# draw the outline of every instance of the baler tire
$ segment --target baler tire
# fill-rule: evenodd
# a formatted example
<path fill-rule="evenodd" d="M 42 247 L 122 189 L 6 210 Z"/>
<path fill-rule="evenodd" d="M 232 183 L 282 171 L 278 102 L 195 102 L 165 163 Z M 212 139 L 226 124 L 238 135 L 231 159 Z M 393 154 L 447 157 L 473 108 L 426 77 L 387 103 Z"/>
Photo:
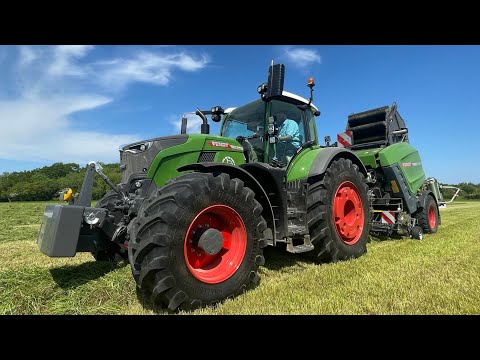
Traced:
<path fill-rule="evenodd" d="M 235 178 L 231 179 L 228 174 L 189 173 L 170 180 L 166 185 L 153 192 L 140 207 L 137 218 L 133 220 L 128 230 L 130 237 L 128 247 L 128 255 L 133 275 L 140 293 L 149 298 L 152 303 L 165 307 L 170 311 L 184 310 L 188 311 L 216 303 L 241 294 L 250 287 L 258 284 L 257 267 L 264 264 L 263 249 L 267 245 L 262 235 L 267 225 L 261 214 L 263 210 L 253 191 L 244 185 L 240 179 Z M 200 246 L 200 240 L 192 240 L 196 230 L 201 240 L 203 232 L 222 227 L 217 224 L 223 224 L 221 242 L 223 251 L 211 255 L 213 260 L 204 267 L 200 265 L 195 269 L 190 257 L 198 259 L 198 265 L 208 255 Z M 231 232 L 229 249 L 225 248 L 224 232 L 228 232 L 233 227 L 237 232 Z M 228 250 L 240 249 L 233 265 Z M 223 222 L 221 211 L 226 211 L 232 217 L 231 221 Z M 218 270 L 219 277 L 215 278 L 208 277 L 214 270 Z M 208 213 L 213 209 L 220 209 L 218 213 Z M 200 219 L 207 219 L 205 225 L 201 225 Z M 228 259 L 227 267 L 223 268 L 225 260 Z M 242 244 L 240 248 L 236 244 Z"/>
<path fill-rule="evenodd" d="M 425 233 L 436 233 L 438 229 L 439 221 L 439 211 L 438 206 L 435 200 L 432 195 L 428 194 L 426 199 L 424 208 L 419 209 L 416 216 L 418 223 L 423 229 Z"/>
<path fill-rule="evenodd" d="M 311 241 L 315 249 L 305 254 L 320 262 L 334 262 L 359 257 L 367 252 L 367 244 L 369 233 L 371 215 L 368 196 L 368 187 L 359 168 L 348 159 L 341 158 L 334 160 L 322 176 L 310 185 L 307 200 L 307 210 L 308 224 Z M 344 216 L 344 220 L 337 219 L 337 224 L 334 217 L 338 214 L 338 197 L 345 195 L 347 199 L 343 202 L 344 208 L 340 211 L 349 213 Z M 343 221 L 348 222 L 354 229 L 352 237 L 348 237 L 350 233 L 344 233 Z M 355 200 L 348 204 L 348 194 Z"/>
<path fill-rule="evenodd" d="M 412 239 L 418 240 L 422 240 L 423 238 L 423 229 L 421 226 L 415 225 L 417 226 L 414 226 L 411 232 Z"/>

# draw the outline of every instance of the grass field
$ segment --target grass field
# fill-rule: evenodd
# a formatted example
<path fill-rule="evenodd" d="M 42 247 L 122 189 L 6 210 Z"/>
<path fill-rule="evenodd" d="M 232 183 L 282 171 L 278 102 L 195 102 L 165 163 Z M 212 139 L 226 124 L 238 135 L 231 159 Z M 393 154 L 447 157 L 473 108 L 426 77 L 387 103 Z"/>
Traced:
<path fill-rule="evenodd" d="M 260 271 L 261 282 L 259 286 L 234 300 L 229 300 L 215 307 L 198 310 L 193 314 L 480 314 L 480 202 L 458 202 L 441 211 L 443 223 L 437 234 L 426 235 L 422 241 L 408 239 L 380 241 L 374 238 L 368 245 L 368 253 L 359 259 L 332 264 L 317 265 L 297 255 L 290 255 L 279 249 L 268 248 L 265 252 L 266 264 Z M 75 258 L 51 259 L 39 252 L 36 240 L 45 203 L 0 203 L 0 314 L 147 314 L 164 313 L 137 297 L 129 266 L 124 263 L 115 264 L 94 262 L 90 254 L 78 254 Z"/>

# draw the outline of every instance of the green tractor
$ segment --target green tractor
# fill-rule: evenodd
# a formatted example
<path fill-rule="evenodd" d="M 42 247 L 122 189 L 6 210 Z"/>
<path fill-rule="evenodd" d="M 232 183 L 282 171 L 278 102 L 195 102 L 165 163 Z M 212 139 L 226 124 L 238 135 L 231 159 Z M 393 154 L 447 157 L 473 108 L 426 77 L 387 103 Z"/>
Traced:
<path fill-rule="evenodd" d="M 426 225 L 423 208 L 429 205 L 430 193 L 416 197 L 417 204 L 410 207 L 410 198 L 387 196 L 392 191 L 386 183 L 390 175 L 383 163 L 398 159 L 380 149 L 357 149 L 358 141 L 350 149 L 328 144 L 321 146 L 318 141 L 315 117 L 321 114 L 312 103 L 313 79 L 309 79 L 310 95 L 309 100 L 283 90 L 285 68 L 281 63 L 270 67 L 267 82 L 257 88 L 260 99 L 236 108 L 224 109 L 217 105 L 207 111 L 196 110 L 196 114 L 202 119 L 201 134 L 186 134 L 187 118 L 183 117 L 181 134 L 147 140 L 120 147 L 122 183 L 116 186 L 103 174 L 100 165 L 94 162 L 89 163 L 79 198 L 72 198 L 71 191 L 64 196 L 69 205 L 50 205 L 46 206 L 37 244 L 43 253 L 52 257 L 73 257 L 78 252 L 90 252 L 98 260 L 128 259 L 138 289 L 155 303 L 163 305 L 172 311 L 180 309 L 189 310 L 208 305 L 239 294 L 260 281 L 256 270 L 266 262 L 262 250 L 267 246 L 282 246 L 290 253 L 304 253 L 319 261 L 340 261 L 364 255 L 371 224 L 377 231 L 376 209 L 392 210 L 394 204 L 398 222 L 403 223 L 405 214 L 416 214 L 405 228 L 408 234 L 417 224 Z M 95 206 L 90 207 L 94 173 L 99 174 L 112 189 Z M 211 135 L 207 118 L 210 114 L 213 121 L 222 121 L 220 136 Z M 280 122 L 288 122 L 294 128 L 294 135 L 285 134 Z M 403 190 L 408 184 L 396 177 L 397 185 Z M 404 225 L 393 227 L 392 232 L 404 229 Z M 361 139 L 354 128 L 355 140 Z M 392 176 L 402 176 L 392 169 Z M 416 184 L 424 181 L 419 176 Z"/>

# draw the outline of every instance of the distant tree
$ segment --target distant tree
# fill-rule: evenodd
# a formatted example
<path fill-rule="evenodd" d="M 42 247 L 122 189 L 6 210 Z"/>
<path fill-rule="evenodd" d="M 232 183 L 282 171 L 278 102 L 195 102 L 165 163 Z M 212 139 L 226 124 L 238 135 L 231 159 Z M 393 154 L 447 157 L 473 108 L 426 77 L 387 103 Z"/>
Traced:
<path fill-rule="evenodd" d="M 479 186 L 477 185 L 476 187 L 474 184 L 470 183 L 462 183 L 457 186 L 460 188 L 468 195 L 470 195 L 476 193 Z"/>
<path fill-rule="evenodd" d="M 0 174 L 0 202 L 15 201 L 24 201 L 47 200 L 57 199 L 58 192 L 68 187 L 73 189 L 74 193 L 80 192 L 86 170 L 86 166 L 82 167 L 75 163 L 55 163 L 49 166 L 28 171 L 14 172 L 9 173 L 7 172 Z M 121 178 L 119 164 L 103 164 L 105 174 L 115 183 L 120 183 Z M 94 199 L 99 199 L 110 189 L 100 177 L 95 176 L 93 195 Z"/>

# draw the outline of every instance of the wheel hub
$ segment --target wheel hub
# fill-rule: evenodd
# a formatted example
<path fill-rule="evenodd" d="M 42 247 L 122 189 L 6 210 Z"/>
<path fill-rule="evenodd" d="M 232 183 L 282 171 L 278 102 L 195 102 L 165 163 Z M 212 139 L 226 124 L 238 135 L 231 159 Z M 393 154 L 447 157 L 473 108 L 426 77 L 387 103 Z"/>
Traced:
<path fill-rule="evenodd" d="M 211 284 L 219 283 L 228 279 L 236 272 L 242 263 L 246 251 L 247 243 L 247 233 L 242 218 L 235 210 L 228 206 L 219 204 L 210 206 L 202 210 L 192 221 L 186 233 L 184 245 L 184 256 L 188 270 L 200 281 Z"/>
<path fill-rule="evenodd" d="M 349 245 L 355 244 L 359 239 L 363 232 L 364 220 L 364 213 L 362 201 L 357 187 L 351 182 L 348 181 L 341 183 L 336 192 L 333 203 L 333 214 L 336 231 L 342 241 Z"/>
<path fill-rule="evenodd" d="M 198 247 L 204 250 L 207 254 L 211 255 L 215 255 L 221 251 L 224 240 L 222 234 L 219 230 L 210 228 L 203 232 L 198 241 Z"/>

